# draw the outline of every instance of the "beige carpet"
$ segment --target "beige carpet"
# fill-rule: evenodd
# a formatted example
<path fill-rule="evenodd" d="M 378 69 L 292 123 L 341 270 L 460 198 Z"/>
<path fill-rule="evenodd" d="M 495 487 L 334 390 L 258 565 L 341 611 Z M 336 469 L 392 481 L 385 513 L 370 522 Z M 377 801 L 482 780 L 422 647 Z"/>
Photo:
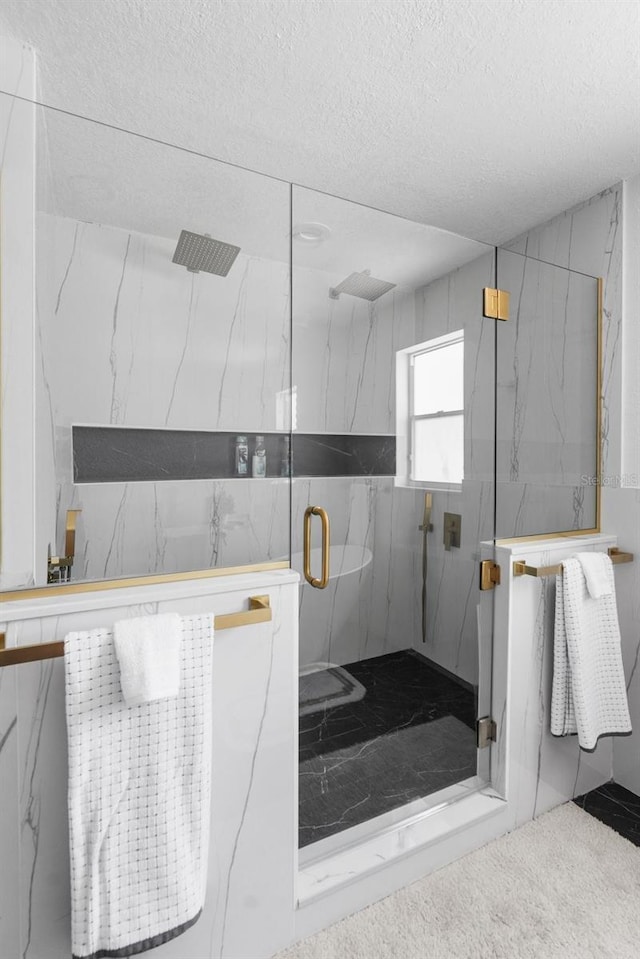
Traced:
<path fill-rule="evenodd" d="M 448 866 L 281 953 L 276 959 L 640 959 L 640 850 L 574 804 L 568 803 Z"/>

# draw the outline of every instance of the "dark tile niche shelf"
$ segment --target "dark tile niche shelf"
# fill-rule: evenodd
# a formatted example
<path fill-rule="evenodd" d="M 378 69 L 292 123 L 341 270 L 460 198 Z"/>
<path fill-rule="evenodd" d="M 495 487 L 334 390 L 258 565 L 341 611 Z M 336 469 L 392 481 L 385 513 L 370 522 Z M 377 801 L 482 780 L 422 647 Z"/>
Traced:
<path fill-rule="evenodd" d="M 90 426 L 72 426 L 74 483 L 151 482 L 208 479 L 252 479 L 251 464 L 256 434 L 245 431 L 201 431 Z M 335 476 L 386 476 L 395 474 L 395 437 L 386 435 L 320 434 L 293 433 L 291 440 L 291 462 L 294 477 Z M 289 474 L 288 453 L 288 433 L 263 432 L 266 454 L 266 478 L 287 478 Z M 244 476 L 237 476 L 235 461 L 236 438 L 246 434 L 249 448 L 249 472 Z"/>

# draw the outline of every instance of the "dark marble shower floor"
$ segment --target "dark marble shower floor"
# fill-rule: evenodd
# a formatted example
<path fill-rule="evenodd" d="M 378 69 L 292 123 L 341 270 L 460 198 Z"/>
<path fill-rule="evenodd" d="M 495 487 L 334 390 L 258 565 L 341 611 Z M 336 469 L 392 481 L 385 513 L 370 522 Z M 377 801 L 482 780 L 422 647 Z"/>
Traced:
<path fill-rule="evenodd" d="M 452 785 L 476 774 L 475 701 L 473 689 L 437 669 L 424 657 L 411 649 L 350 664 L 344 667 L 366 690 L 364 697 L 357 701 L 326 708 L 300 717 L 299 764 L 299 846 L 305 846 Z"/>

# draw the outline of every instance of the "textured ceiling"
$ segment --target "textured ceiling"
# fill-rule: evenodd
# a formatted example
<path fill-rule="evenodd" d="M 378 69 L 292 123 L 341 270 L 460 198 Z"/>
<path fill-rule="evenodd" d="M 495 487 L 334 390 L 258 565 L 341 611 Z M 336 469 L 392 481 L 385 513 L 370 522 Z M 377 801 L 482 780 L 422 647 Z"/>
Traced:
<path fill-rule="evenodd" d="M 226 0 L 0 0 L 0 32 L 33 44 L 39 55 L 41 98 L 46 103 L 488 242 L 501 242 L 640 169 L 640 3 L 631 0 Z"/>

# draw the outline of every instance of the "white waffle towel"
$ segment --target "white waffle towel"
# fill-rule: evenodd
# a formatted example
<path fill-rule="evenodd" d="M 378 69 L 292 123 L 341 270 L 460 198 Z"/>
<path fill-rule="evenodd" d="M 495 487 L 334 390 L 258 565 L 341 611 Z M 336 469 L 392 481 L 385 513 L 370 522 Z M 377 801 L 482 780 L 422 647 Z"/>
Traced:
<path fill-rule="evenodd" d="M 554 664 L 551 709 L 551 731 L 553 735 L 562 736 L 577 732 L 579 745 L 586 750 L 593 750 L 600 736 L 631 732 L 631 726 L 621 652 L 621 644 L 616 605 L 613 567 L 609 558 L 605 556 L 608 565 L 606 572 L 608 591 L 595 600 L 589 593 L 581 563 L 576 557 L 563 561 L 563 574 L 556 578 L 556 598 L 554 644 Z"/>
<path fill-rule="evenodd" d="M 180 671 L 181 619 L 175 612 L 158 615 L 132 618 L 115 622 L 113 631 L 115 649 L 120 671 L 120 681 L 122 693 L 127 706 L 134 706 L 160 699 L 177 696 L 179 689 Z"/>
<path fill-rule="evenodd" d="M 612 565 L 611 560 L 607 553 L 597 551 L 593 552 L 583 552 L 575 554 L 575 559 L 579 560 L 584 574 L 589 595 L 595 600 L 614 591 L 614 582 L 613 577 L 609 575 Z"/>
<path fill-rule="evenodd" d="M 69 634 L 65 639 L 65 677 L 69 775 L 68 797 L 69 809 L 72 919 L 72 950 L 74 959 L 97 959 L 104 956 L 131 956 L 159 945 L 186 931 L 199 917 L 204 901 L 208 855 L 210 804 L 211 738 L 211 672 L 213 641 L 213 615 L 182 618 L 180 690 L 178 696 L 130 708 L 123 701 L 112 633 L 106 629 Z"/>

